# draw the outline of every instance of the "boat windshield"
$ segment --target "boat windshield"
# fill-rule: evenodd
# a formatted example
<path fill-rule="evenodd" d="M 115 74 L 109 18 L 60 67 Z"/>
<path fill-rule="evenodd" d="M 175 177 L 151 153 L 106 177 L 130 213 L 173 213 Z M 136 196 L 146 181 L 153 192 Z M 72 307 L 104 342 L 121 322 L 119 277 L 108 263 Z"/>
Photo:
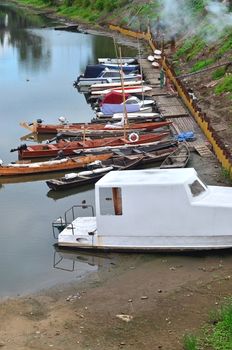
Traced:
<path fill-rule="evenodd" d="M 105 73 L 104 71 L 103 77 L 120 77 L 120 72 L 115 71 L 115 72 L 110 71 L 106 71 Z"/>
<path fill-rule="evenodd" d="M 196 180 L 191 184 L 189 184 L 189 187 L 191 191 L 193 197 L 197 197 L 198 196 L 202 193 L 206 191 L 206 187 L 198 180 Z"/>

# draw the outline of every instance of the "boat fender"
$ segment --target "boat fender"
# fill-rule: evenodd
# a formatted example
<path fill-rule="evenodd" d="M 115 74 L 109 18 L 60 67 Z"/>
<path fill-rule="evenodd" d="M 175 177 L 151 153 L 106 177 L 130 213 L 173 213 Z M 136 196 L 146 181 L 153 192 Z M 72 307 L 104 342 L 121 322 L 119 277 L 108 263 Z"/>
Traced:
<path fill-rule="evenodd" d="M 137 142 L 139 139 L 139 135 L 136 133 L 134 132 L 128 135 L 130 136 L 128 138 L 130 142 Z"/>

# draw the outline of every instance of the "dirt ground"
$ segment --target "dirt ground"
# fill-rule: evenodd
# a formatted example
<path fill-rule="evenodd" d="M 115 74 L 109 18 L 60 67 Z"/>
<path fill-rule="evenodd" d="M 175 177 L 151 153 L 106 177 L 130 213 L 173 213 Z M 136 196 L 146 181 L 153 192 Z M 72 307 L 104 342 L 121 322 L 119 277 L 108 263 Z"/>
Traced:
<path fill-rule="evenodd" d="M 7 300 L 1 303 L 0 312 L 0 347 L 9 350 L 25 350 L 29 349 L 42 350 L 53 348 L 59 350 L 91 350 L 105 350 L 128 349 L 139 350 L 155 349 L 176 350 L 183 349 L 183 334 L 194 331 L 209 320 L 209 310 L 214 309 L 227 296 L 231 295 L 232 282 L 231 267 L 231 251 L 226 253 L 189 255 L 169 255 L 165 254 L 139 255 L 123 255 L 113 256 L 85 281 L 67 286 L 62 286 L 30 296 Z"/>

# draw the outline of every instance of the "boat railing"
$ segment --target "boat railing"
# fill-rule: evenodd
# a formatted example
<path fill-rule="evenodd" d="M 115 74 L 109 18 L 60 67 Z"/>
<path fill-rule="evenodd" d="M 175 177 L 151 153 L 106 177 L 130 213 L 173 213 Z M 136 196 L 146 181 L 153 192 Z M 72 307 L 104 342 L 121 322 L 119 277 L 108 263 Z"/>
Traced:
<path fill-rule="evenodd" d="M 73 206 L 65 212 L 63 218 L 62 216 L 58 217 L 55 221 L 52 222 L 53 235 L 55 239 L 58 239 L 58 235 L 62 230 L 67 227 L 69 227 L 72 231 L 73 236 L 74 234 L 74 228 L 73 221 L 79 216 L 77 212 L 81 209 L 90 209 L 92 217 L 93 215 L 94 217 L 94 209 L 92 205 L 88 205 L 84 203 L 80 205 L 75 205 Z M 58 232 L 58 234 L 57 235 L 57 230 Z"/>

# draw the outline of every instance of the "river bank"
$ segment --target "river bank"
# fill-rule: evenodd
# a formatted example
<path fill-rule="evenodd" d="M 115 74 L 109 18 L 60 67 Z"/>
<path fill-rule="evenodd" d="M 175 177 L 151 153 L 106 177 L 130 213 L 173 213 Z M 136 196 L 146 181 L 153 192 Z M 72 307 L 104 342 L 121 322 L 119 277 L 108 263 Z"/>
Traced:
<path fill-rule="evenodd" d="M 231 287 L 230 269 L 231 263 L 230 253 L 220 253 L 214 254 L 203 253 L 196 255 L 169 255 L 165 254 L 143 255 L 121 255 L 109 261 L 106 265 L 99 267 L 98 271 L 69 285 L 59 285 L 49 290 L 44 290 L 39 293 L 2 301 L 0 309 L 1 322 L 0 331 L 0 345 L 3 349 L 18 350 L 36 349 L 43 350 L 50 348 L 61 350 L 105 349 L 109 350 L 120 349 L 182 349 L 182 336 L 187 332 L 193 331 L 208 320 L 208 311 L 222 301 L 224 297 L 230 295 Z M 204 180 L 212 184 L 219 184 L 223 181 L 218 163 L 213 159 L 211 163 L 199 157 L 195 157 L 192 165 L 198 167 Z"/>
<path fill-rule="evenodd" d="M 209 310 L 214 309 L 226 296 L 230 295 L 232 285 L 231 270 L 231 258 L 230 253 L 211 254 L 203 253 L 199 255 L 191 255 L 187 257 L 179 255 L 149 255 L 145 258 L 140 256 L 136 258 L 123 256 L 117 261 L 108 265 L 108 267 L 92 274 L 85 281 L 67 286 L 61 286 L 32 295 L 2 302 L 0 310 L 1 321 L 0 332 L 0 343 L 2 348 L 11 350 L 44 349 L 53 348 L 59 350 L 100 349 L 107 350 L 126 349 L 143 350 L 152 349 L 179 350 L 183 349 L 183 335 L 189 332 L 194 332 L 201 325 L 209 321 Z"/>

